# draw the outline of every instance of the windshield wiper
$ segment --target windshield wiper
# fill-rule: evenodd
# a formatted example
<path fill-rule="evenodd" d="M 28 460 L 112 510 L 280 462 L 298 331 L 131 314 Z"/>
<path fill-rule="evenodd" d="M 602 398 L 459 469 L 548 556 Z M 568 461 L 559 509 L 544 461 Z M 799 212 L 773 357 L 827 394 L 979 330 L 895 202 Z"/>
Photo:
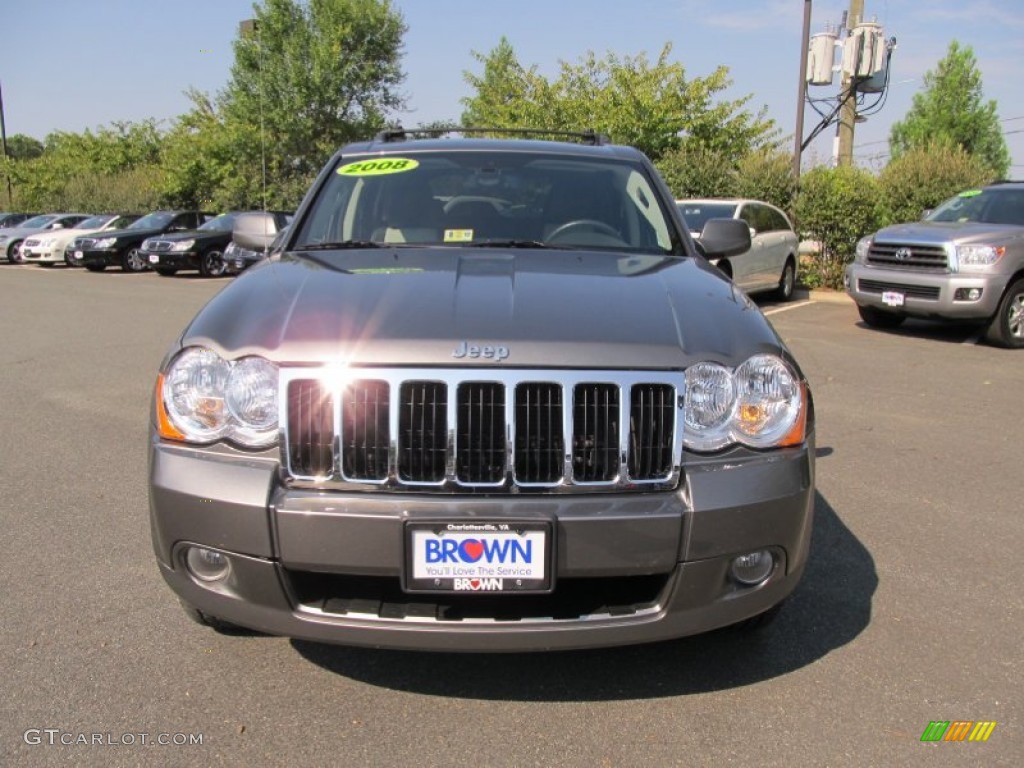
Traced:
<path fill-rule="evenodd" d="M 331 250 L 358 249 L 380 248 L 384 246 L 380 243 L 368 240 L 345 240 L 347 241 L 309 243 L 294 247 L 293 250 L 297 251 L 306 250 L 310 251 Z"/>
<path fill-rule="evenodd" d="M 491 248 L 540 248 L 544 249 L 553 247 L 541 241 L 525 239 L 505 239 L 503 240 L 489 240 L 469 242 L 462 244 L 466 247 Z M 446 243 L 446 245 L 451 245 L 451 243 Z"/>

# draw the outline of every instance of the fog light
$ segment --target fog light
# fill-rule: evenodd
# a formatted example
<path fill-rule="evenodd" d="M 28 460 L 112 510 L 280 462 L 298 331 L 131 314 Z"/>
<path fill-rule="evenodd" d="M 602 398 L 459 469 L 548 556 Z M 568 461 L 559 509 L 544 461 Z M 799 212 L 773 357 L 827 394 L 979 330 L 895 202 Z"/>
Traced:
<path fill-rule="evenodd" d="M 226 555 L 218 551 L 200 547 L 189 547 L 186 557 L 186 563 L 189 571 L 197 579 L 208 582 L 219 581 L 227 577 L 230 571 L 230 562 Z"/>
<path fill-rule="evenodd" d="M 976 288 L 959 288 L 955 291 L 954 300 L 959 301 L 977 301 L 982 297 L 983 289 L 974 287 Z"/>
<path fill-rule="evenodd" d="M 746 585 L 755 585 L 764 581 L 771 573 L 774 567 L 774 558 L 768 550 L 760 550 L 733 558 L 731 565 L 731 575 L 737 581 Z"/>

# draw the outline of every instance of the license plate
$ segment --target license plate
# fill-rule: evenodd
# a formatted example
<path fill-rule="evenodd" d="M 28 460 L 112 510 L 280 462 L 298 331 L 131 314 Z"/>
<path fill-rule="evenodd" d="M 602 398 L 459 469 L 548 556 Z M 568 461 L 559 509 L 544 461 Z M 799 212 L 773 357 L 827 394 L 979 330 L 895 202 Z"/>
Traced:
<path fill-rule="evenodd" d="M 905 298 L 903 293 L 890 291 L 882 292 L 882 300 L 887 306 L 894 307 L 903 306 Z"/>
<path fill-rule="evenodd" d="M 150 254 L 148 257 L 149 263 L 154 264 L 158 264 L 160 259 L 159 255 L 155 254 Z"/>
<path fill-rule="evenodd" d="M 411 592 L 523 593 L 536 592 L 550 592 L 552 587 L 552 527 L 549 521 L 454 521 L 407 522 L 405 527 L 406 567 L 405 590 Z"/>

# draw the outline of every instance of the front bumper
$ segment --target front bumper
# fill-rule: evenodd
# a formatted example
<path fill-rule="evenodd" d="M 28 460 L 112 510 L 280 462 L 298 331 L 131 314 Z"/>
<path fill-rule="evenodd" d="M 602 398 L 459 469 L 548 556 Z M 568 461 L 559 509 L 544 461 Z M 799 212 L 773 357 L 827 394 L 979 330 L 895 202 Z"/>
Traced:
<path fill-rule="evenodd" d="M 814 504 L 814 437 L 803 446 L 773 453 L 687 463 L 685 484 L 675 492 L 505 496 L 372 493 L 323 493 L 282 487 L 276 461 L 150 442 L 150 508 L 154 548 L 165 580 L 182 599 L 214 617 L 269 633 L 338 644 L 440 651 L 521 651 L 582 648 L 650 642 L 708 631 L 761 613 L 784 599 L 795 588 L 807 561 Z M 460 617 L 448 600 L 472 611 L 474 600 L 490 600 L 500 611 L 521 596 L 413 596 L 401 594 L 404 522 L 441 516 L 456 520 L 549 519 L 555 532 L 555 589 L 533 613 L 507 620 L 496 617 Z M 191 543 L 221 550 L 231 561 L 231 575 L 214 585 L 193 577 L 185 566 L 185 552 Z M 767 547 L 777 560 L 768 580 L 747 588 L 729 578 L 729 565 L 735 556 Z M 639 597 L 579 611 L 559 602 L 562 596 L 610 586 L 618 594 L 636 584 Z"/>
<path fill-rule="evenodd" d="M 229 274 L 239 274 L 255 264 L 268 258 L 265 254 L 248 251 L 240 253 L 236 251 L 231 254 L 225 254 L 225 263 Z"/>
<path fill-rule="evenodd" d="M 856 304 L 920 318 L 959 320 L 982 320 L 990 318 L 995 312 L 1007 281 L 1007 276 L 998 274 L 964 273 L 955 274 L 914 272 L 909 270 L 884 269 L 855 263 L 847 267 L 845 278 L 846 290 Z M 957 300 L 956 295 L 961 290 L 981 289 L 981 297 L 976 300 Z M 896 293 L 903 297 L 901 306 L 887 303 L 884 298 L 887 293 Z"/>
<path fill-rule="evenodd" d="M 197 269 L 199 261 L 199 253 L 190 251 L 184 252 L 158 252 L 142 251 L 142 256 L 151 268 L 164 267 L 178 269 Z"/>
<path fill-rule="evenodd" d="M 96 265 L 113 266 L 117 266 L 121 265 L 121 251 L 116 249 L 103 249 L 99 250 L 86 250 L 82 251 L 82 258 L 80 262 L 82 266 Z"/>
<path fill-rule="evenodd" d="M 51 248 L 37 247 L 27 247 L 23 245 L 21 252 L 22 259 L 29 263 L 47 263 L 62 262 L 64 259 L 64 249 L 59 250 Z"/>

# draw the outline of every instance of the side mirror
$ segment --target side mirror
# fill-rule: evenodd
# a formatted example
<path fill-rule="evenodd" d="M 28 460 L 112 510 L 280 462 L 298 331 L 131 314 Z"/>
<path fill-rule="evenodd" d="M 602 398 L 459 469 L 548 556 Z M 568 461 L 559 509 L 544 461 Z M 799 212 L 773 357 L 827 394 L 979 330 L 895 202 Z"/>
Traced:
<path fill-rule="evenodd" d="M 748 250 L 751 246 L 751 230 L 746 223 L 740 220 L 720 218 L 708 220 L 705 224 L 698 242 L 700 249 L 708 259 L 724 258 L 736 255 Z"/>
<path fill-rule="evenodd" d="M 260 212 L 242 213 L 236 218 L 233 229 L 233 241 L 239 246 L 248 250 L 265 252 L 269 249 L 277 234 L 278 230 L 275 218 L 272 214 Z"/>

